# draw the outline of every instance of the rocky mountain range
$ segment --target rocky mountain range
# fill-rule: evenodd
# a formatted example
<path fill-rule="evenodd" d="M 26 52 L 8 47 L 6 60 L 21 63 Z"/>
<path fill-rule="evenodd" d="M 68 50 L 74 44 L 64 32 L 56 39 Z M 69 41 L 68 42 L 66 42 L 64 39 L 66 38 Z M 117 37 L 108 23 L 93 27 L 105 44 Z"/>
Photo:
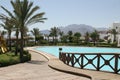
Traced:
<path fill-rule="evenodd" d="M 66 34 L 67 34 L 69 30 L 70 31 L 74 32 L 72 33 L 79 32 L 83 35 L 87 32 L 91 33 L 92 32 L 95 30 L 100 31 L 105 31 L 109 29 L 107 28 L 95 28 L 89 25 L 81 24 L 72 24 L 64 27 L 60 27 L 58 28 Z M 44 34 L 50 34 L 50 30 L 42 30 L 41 33 Z"/>

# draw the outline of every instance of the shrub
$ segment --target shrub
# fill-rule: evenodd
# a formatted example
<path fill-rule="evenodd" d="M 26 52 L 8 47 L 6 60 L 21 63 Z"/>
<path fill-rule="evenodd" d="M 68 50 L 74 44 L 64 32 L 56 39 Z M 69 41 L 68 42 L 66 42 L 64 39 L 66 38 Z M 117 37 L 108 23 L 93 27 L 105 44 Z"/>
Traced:
<path fill-rule="evenodd" d="M 31 60 L 31 54 L 27 51 L 23 51 L 23 55 L 22 62 L 26 62 Z"/>
<path fill-rule="evenodd" d="M 20 56 L 14 56 L 14 54 L 12 53 L 7 53 L 5 54 L 1 54 L 0 57 L 0 65 L 1 67 L 11 65 L 16 64 L 20 62 L 19 57 Z"/>
<path fill-rule="evenodd" d="M 117 47 L 117 42 L 113 42 L 111 45 L 111 47 Z"/>
<path fill-rule="evenodd" d="M 12 53 L 8 52 L 10 53 L 0 54 L 0 67 L 7 66 L 15 64 L 20 63 L 20 56 L 19 55 L 15 56 L 14 53 Z M 24 51 L 23 54 L 23 62 L 26 62 L 31 60 L 31 53 L 30 55 L 28 51 Z"/>

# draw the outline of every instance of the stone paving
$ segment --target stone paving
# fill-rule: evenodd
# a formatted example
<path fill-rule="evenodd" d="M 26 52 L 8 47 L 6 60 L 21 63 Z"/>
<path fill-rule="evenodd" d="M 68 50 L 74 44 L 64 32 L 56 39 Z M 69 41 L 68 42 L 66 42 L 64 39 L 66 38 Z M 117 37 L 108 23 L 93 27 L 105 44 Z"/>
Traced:
<path fill-rule="evenodd" d="M 92 79 L 90 80 L 120 80 L 120 74 L 109 73 L 100 71 L 96 71 L 90 70 L 79 69 L 68 66 L 61 61 L 59 59 L 52 55 L 45 53 L 46 52 L 36 51 L 36 50 L 32 48 L 27 48 L 31 51 L 33 51 L 45 56 L 49 61 L 48 65 L 53 68 L 60 71 L 70 73 L 79 75 L 84 76 L 90 78 Z M 84 79 L 79 79 L 82 80 Z"/>
<path fill-rule="evenodd" d="M 18 64 L 6 67 L 4 67 L 0 68 L 0 80 L 90 80 L 87 78 L 83 77 L 74 75 L 61 72 L 55 70 L 50 68 L 48 65 L 48 60 L 46 58 L 39 54 L 34 52 L 31 52 L 32 56 L 32 60 L 29 62 Z"/>

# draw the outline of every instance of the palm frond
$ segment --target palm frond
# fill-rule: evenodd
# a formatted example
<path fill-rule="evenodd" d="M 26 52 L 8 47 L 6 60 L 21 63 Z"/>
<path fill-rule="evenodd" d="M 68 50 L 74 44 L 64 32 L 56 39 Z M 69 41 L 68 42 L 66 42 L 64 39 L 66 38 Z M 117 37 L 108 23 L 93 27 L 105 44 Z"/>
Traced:
<path fill-rule="evenodd" d="M 44 20 L 47 20 L 47 18 L 43 18 L 43 15 L 46 13 L 42 12 L 44 13 L 40 13 L 35 15 L 29 19 L 26 23 L 27 25 L 35 23 L 40 22 L 44 23 Z"/>
<path fill-rule="evenodd" d="M 10 17 L 14 17 L 12 14 L 12 13 L 2 6 L 1 7 L 2 9 L 7 12 L 7 13 Z"/>
<path fill-rule="evenodd" d="M 31 10 L 29 12 L 27 16 L 26 17 L 26 21 L 29 17 L 30 19 L 30 16 L 32 16 L 34 12 L 38 10 L 40 8 L 37 6 L 35 7 Z M 31 8 L 33 4 L 31 3 L 30 7 L 28 8 Z"/>

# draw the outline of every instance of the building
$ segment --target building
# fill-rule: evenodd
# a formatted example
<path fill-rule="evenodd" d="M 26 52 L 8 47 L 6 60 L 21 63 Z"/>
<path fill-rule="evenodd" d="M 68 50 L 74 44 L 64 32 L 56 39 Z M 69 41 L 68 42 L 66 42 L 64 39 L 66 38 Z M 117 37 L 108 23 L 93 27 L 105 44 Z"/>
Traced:
<path fill-rule="evenodd" d="M 106 41 L 109 39 L 107 39 L 108 35 L 108 31 L 106 30 L 102 31 L 98 31 L 99 35 L 99 38 Z"/>
<path fill-rule="evenodd" d="M 120 46 L 120 22 L 114 22 L 112 25 L 110 30 L 115 29 L 117 33 L 116 35 L 116 39 L 115 38 L 113 34 L 109 33 L 110 37 L 108 38 L 111 39 L 111 43 L 115 42 L 114 41 L 114 39 L 115 39 L 117 43 L 117 46 Z"/>

